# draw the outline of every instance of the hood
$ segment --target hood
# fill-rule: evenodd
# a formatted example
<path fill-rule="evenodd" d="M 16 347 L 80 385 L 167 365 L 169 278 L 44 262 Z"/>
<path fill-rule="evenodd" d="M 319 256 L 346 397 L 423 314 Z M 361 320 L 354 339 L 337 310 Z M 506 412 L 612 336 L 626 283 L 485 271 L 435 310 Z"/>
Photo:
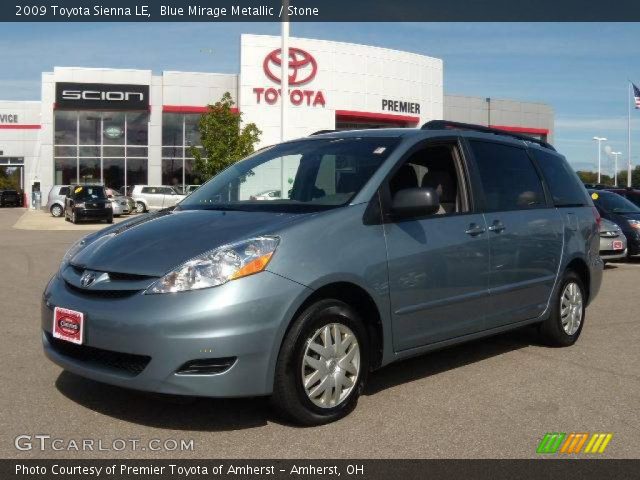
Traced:
<path fill-rule="evenodd" d="M 106 229 L 96 235 L 88 238 L 91 243 L 72 258 L 71 263 L 80 267 L 100 271 L 153 276 L 162 276 L 183 262 L 222 245 L 261 235 L 270 234 L 288 222 L 307 215 L 270 212 L 221 211 L 203 210 L 187 210 L 185 211 L 165 211 L 154 214 L 149 214 Z"/>

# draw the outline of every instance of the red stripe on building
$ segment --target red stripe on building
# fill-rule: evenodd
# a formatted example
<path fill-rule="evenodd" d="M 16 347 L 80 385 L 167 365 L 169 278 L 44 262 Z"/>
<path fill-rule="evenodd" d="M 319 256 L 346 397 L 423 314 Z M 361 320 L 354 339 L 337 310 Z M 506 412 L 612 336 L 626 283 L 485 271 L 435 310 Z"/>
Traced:
<path fill-rule="evenodd" d="M 0 124 L 0 129 L 27 129 L 31 130 L 32 129 L 40 129 L 42 125 L 34 124 Z"/>
<path fill-rule="evenodd" d="M 491 128 L 502 130 L 509 132 L 516 133 L 529 134 L 546 135 L 550 134 L 548 129 L 528 127 L 513 126 L 495 125 L 490 125 Z"/>
<path fill-rule="evenodd" d="M 193 106 L 171 105 L 163 105 L 163 112 L 170 113 L 199 113 L 201 114 L 206 112 L 208 108 L 207 106 Z M 234 114 L 239 112 L 238 108 L 234 107 L 230 109 Z"/>
<path fill-rule="evenodd" d="M 376 121 L 400 123 L 411 124 L 416 124 L 420 121 L 420 117 L 414 116 L 390 114 L 370 112 L 365 112 L 342 110 L 336 110 L 336 117 L 343 120 L 368 121 Z"/>

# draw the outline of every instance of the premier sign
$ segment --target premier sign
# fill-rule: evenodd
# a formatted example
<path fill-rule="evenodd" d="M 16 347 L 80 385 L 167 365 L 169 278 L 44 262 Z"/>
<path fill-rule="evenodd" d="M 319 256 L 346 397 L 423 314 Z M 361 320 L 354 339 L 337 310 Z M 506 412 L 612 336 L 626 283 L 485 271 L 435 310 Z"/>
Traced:
<path fill-rule="evenodd" d="M 149 85 L 108 84 L 78 83 L 60 82 L 56 84 L 56 108 L 70 108 L 104 110 L 149 110 Z"/>
<path fill-rule="evenodd" d="M 402 113 L 408 113 L 420 115 L 420 105 L 419 103 L 386 99 L 382 99 L 382 111 L 388 111 Z"/>

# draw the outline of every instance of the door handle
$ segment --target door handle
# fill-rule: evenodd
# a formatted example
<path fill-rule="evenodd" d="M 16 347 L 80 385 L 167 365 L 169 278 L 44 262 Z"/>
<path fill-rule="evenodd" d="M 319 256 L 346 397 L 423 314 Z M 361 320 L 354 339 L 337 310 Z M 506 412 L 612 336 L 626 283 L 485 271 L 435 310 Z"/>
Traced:
<path fill-rule="evenodd" d="M 476 236 L 481 234 L 485 232 L 485 228 L 481 226 L 474 223 L 471 223 L 465 233 L 471 236 Z"/>
<path fill-rule="evenodd" d="M 504 231 L 506 227 L 499 220 L 495 220 L 491 226 L 489 228 L 490 231 L 497 233 Z"/>

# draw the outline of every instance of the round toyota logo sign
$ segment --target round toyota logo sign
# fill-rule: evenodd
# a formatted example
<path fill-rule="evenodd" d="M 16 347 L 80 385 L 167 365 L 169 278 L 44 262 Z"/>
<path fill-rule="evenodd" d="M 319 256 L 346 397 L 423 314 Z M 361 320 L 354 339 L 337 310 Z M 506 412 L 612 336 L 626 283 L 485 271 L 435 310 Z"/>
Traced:
<path fill-rule="evenodd" d="M 305 84 L 313 80 L 317 72 L 317 63 L 314 57 L 309 53 L 302 49 L 290 47 L 289 50 L 289 85 L 293 86 Z M 276 49 L 269 53 L 265 58 L 263 64 L 263 69 L 266 76 L 278 84 L 282 82 L 280 77 L 282 64 L 281 55 L 281 49 Z"/>

